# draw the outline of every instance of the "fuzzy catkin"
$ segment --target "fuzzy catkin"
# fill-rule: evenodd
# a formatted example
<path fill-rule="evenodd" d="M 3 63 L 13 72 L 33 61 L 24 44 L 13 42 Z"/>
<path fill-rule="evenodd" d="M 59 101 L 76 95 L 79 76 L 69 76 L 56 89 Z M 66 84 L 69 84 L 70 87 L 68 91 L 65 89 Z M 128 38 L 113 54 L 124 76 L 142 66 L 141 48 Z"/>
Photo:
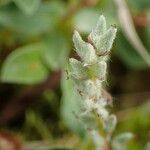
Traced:
<path fill-rule="evenodd" d="M 116 36 L 117 29 L 113 26 L 107 29 L 105 17 L 101 14 L 98 21 L 96 26 L 88 36 L 88 41 L 90 42 L 85 42 L 77 31 L 74 32 L 73 39 L 74 44 L 76 53 L 79 55 L 80 59 L 81 60 L 77 60 L 73 58 L 69 59 L 70 63 L 70 67 L 69 74 L 70 78 L 74 81 L 75 86 L 77 90 L 81 96 L 83 103 L 83 111 L 80 115 L 79 118 L 90 133 L 94 143 L 95 143 L 95 149 L 99 149 L 100 150 L 104 145 L 106 139 L 110 139 L 112 132 L 114 129 L 117 121 L 115 116 L 111 114 L 109 114 L 109 112 L 106 108 L 107 104 L 108 105 L 107 101 L 108 100 L 103 97 L 102 90 L 102 83 L 106 80 L 107 64 L 107 58 L 110 50 L 111 50 L 114 40 Z M 99 129 L 98 125 L 97 124 L 97 115 L 99 120 L 99 121 L 102 125 L 103 129 Z M 104 135 L 99 134 L 100 130 L 104 130 Z"/>

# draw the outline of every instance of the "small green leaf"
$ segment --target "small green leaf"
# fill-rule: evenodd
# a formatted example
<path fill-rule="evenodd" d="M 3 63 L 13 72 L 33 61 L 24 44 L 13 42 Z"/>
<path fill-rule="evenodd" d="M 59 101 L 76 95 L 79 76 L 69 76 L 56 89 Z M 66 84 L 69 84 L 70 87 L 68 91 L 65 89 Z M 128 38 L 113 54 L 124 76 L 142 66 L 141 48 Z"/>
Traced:
<path fill-rule="evenodd" d="M 127 144 L 127 142 L 133 138 L 134 137 L 132 133 L 124 133 L 120 134 L 113 139 L 113 141 L 112 145 L 114 150 L 126 150 Z"/>
<path fill-rule="evenodd" d="M 8 56 L 4 63 L 2 67 L 1 75 L 1 79 L 3 82 L 14 83 L 33 84 L 38 83 L 46 79 L 48 72 L 42 61 L 43 52 L 45 48 L 43 44 L 32 44 L 34 45 L 30 45 L 22 47 L 17 49 Z"/>
<path fill-rule="evenodd" d="M 93 41 L 95 41 L 95 38 L 102 35 L 106 30 L 106 20 L 104 16 L 102 15 L 100 16 L 95 28 L 93 29 L 89 36 L 89 38 Z"/>
<path fill-rule="evenodd" d="M 99 99 L 99 98 L 101 94 L 100 90 L 101 88 L 101 82 L 99 80 L 95 80 L 95 81 L 89 79 L 87 80 L 81 80 L 81 81 L 77 79 L 72 78 L 72 80 L 73 80 L 75 84 L 77 89 L 82 93 L 84 98 L 87 99 L 85 98 L 90 98 Z"/>
<path fill-rule="evenodd" d="M 87 73 L 85 67 L 83 67 L 83 64 L 79 61 L 73 58 L 72 58 L 70 59 L 69 59 L 71 67 L 71 74 L 74 78 L 81 79 L 82 79 L 82 80 L 87 78 Z"/>
<path fill-rule="evenodd" d="M 99 61 L 97 65 L 96 63 L 95 72 L 95 76 L 101 80 L 105 80 L 106 73 L 107 65 L 105 61 Z"/>
<path fill-rule="evenodd" d="M 111 114 L 113 115 L 111 115 L 107 118 L 106 125 L 106 130 L 108 133 L 112 133 L 113 132 L 115 128 L 117 123 L 117 119 L 115 115 Z"/>
<path fill-rule="evenodd" d="M 100 84 L 99 80 L 94 80 L 96 81 L 91 80 L 87 80 L 82 82 L 80 87 L 78 88 L 82 90 L 80 91 L 84 91 L 82 92 L 85 93 L 85 96 L 86 94 L 89 98 L 94 97 L 95 97 L 95 99 L 99 98 L 100 93 L 101 83 Z"/>
<path fill-rule="evenodd" d="M 93 47 L 90 43 L 87 43 L 83 41 L 80 35 L 77 31 L 75 31 L 73 37 L 73 41 L 75 46 L 75 50 L 81 58 L 84 63 L 88 65 L 89 64 L 93 64 L 97 62 L 97 58 L 96 53 Z"/>
<path fill-rule="evenodd" d="M 25 13 L 30 15 L 36 12 L 40 5 L 41 1 L 42 0 L 13 0 L 20 9 Z"/>
<path fill-rule="evenodd" d="M 95 149 L 98 150 L 104 150 L 105 142 L 104 138 L 100 135 L 98 131 L 94 130 L 90 132 L 90 134 L 92 138 L 95 145 Z"/>
<path fill-rule="evenodd" d="M 80 115 L 79 120 L 80 118 L 83 123 L 85 128 L 88 129 L 96 129 L 97 127 L 95 114 L 90 112 L 84 112 Z"/>
<path fill-rule="evenodd" d="M 117 29 L 116 28 L 112 26 L 113 27 L 111 27 L 102 35 L 96 38 L 95 41 L 93 41 L 97 49 L 97 53 L 100 55 L 106 52 L 110 51 L 110 50 L 112 47 L 112 45 L 116 36 Z"/>

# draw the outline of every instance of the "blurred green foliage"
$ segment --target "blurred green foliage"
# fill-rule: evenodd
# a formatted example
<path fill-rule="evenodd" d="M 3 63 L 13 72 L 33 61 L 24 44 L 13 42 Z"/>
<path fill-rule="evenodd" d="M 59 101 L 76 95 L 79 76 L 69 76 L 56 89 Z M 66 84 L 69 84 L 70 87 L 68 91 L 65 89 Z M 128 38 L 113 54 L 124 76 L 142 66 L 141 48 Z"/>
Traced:
<path fill-rule="evenodd" d="M 43 81 L 46 77 L 48 73 L 48 71 L 46 67 L 44 65 L 42 61 L 43 49 L 45 48 L 41 45 L 43 44 L 34 44 L 30 45 L 19 48 L 16 50 L 10 55 L 9 56 L 3 65 L 1 77 L 1 80 L 6 82 L 19 83 L 32 84 L 37 83 Z"/>
<path fill-rule="evenodd" d="M 26 110 L 26 118 L 25 116 L 22 132 L 27 139 L 50 139 L 52 135 L 48 136 L 50 134 L 50 130 L 56 130 L 56 128 L 60 128 L 55 134 L 59 132 L 69 132 L 64 126 L 64 124 L 70 129 L 81 136 L 83 144 L 82 145 L 84 150 L 91 141 L 86 139 L 84 130 L 73 113 L 74 111 L 79 109 L 77 99 L 80 99 L 73 89 L 72 84 L 66 78 L 64 71 L 70 54 L 74 56 L 72 42 L 72 34 L 74 29 L 79 30 L 84 35 L 90 32 L 95 24 L 99 15 L 103 13 L 110 24 L 116 24 L 118 29 L 117 38 L 114 45 L 112 55 L 120 61 L 126 70 L 135 70 L 140 71 L 149 69 L 148 66 L 128 40 L 122 31 L 120 25 L 117 15 L 116 7 L 114 1 L 108 0 L 99 0 L 95 1 L 95 5 L 90 4 L 90 0 L 87 0 L 87 3 L 82 6 L 81 1 L 67 0 L 0 0 L 0 73 L 1 71 L 0 77 L 2 85 L 0 88 L 5 88 L 3 85 L 10 83 L 14 85 L 17 90 L 29 86 L 41 83 L 54 71 L 62 70 L 63 74 L 61 78 L 61 85 L 56 91 L 46 92 L 50 94 L 44 94 L 39 98 L 44 101 L 35 103 L 41 107 L 38 111 L 32 105 L 31 108 Z M 133 131 L 137 137 L 133 142 L 129 143 L 129 149 L 143 150 L 144 145 L 149 141 L 146 140 L 150 139 L 149 126 L 150 128 L 148 105 L 149 107 L 149 103 L 141 107 L 133 109 L 124 121 L 119 124 L 118 132 L 129 130 Z M 133 19 L 136 30 L 146 48 L 150 51 L 150 0 L 137 0 L 135 1 L 127 0 Z M 51 111 L 47 114 L 54 112 L 56 118 L 64 121 L 65 122 L 59 121 L 57 123 L 53 120 L 44 121 L 43 115 L 45 117 L 44 111 L 50 108 Z M 33 136 L 29 132 L 33 127 L 38 136 Z M 141 16 L 147 21 L 140 20 Z M 53 122 L 57 126 L 53 129 Z M 146 105 L 148 109 L 144 109 Z M 61 109 L 59 113 L 59 108 Z"/>

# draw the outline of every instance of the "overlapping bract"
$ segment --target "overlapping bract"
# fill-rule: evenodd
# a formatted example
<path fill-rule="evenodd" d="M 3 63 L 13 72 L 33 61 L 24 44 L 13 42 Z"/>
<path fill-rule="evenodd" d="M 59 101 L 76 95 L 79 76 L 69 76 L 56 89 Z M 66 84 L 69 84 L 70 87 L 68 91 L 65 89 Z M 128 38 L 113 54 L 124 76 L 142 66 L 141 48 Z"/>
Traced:
<path fill-rule="evenodd" d="M 75 47 L 75 49 L 77 53 L 81 58 L 84 63 L 84 65 L 88 65 L 95 64 L 97 62 L 97 58 L 96 53 L 93 47 L 90 43 L 85 43 L 87 42 L 83 41 L 80 35 L 77 31 L 75 31 L 73 36 L 73 40 Z"/>
<path fill-rule="evenodd" d="M 107 54 L 110 50 L 111 48 L 116 35 L 116 28 L 112 26 L 108 29 L 106 27 L 106 22 L 105 17 L 101 14 L 98 21 L 96 26 L 89 35 L 88 40 L 90 41 L 86 42 L 84 41 L 83 40 L 80 35 L 77 31 L 74 32 L 73 39 L 75 50 L 80 57 L 80 61 L 73 58 L 70 59 L 70 75 L 75 82 L 76 85 L 78 90 L 83 94 L 81 95 L 89 95 L 86 97 L 92 98 L 97 100 L 102 98 L 100 93 L 101 89 L 101 84 L 106 78 L 106 71 L 107 67 L 106 60 Z"/>
<path fill-rule="evenodd" d="M 113 42 L 116 36 L 116 34 L 117 30 L 115 26 L 111 26 L 108 30 L 106 27 L 106 21 L 104 16 L 102 14 L 99 18 L 99 19 L 96 26 L 90 34 L 89 36 L 89 40 L 92 42 L 96 49 L 97 54 L 99 55 L 103 55 L 105 53 L 109 52 L 112 47 Z"/>
<path fill-rule="evenodd" d="M 105 147 L 102 147 L 106 144 L 104 143 L 105 139 L 104 139 L 103 135 L 100 135 L 99 128 L 95 119 L 96 119 L 98 115 L 98 119 L 103 129 L 102 129 L 105 135 L 105 138 L 110 139 L 113 131 L 115 128 L 117 121 L 115 115 L 109 113 L 109 112 L 106 107 L 108 105 L 107 100 L 107 99 L 103 97 L 102 90 L 102 82 L 106 80 L 107 64 L 106 62 L 108 57 L 109 51 L 111 50 L 114 40 L 116 36 L 117 29 L 113 26 L 107 29 L 106 26 L 106 22 L 105 17 L 101 15 L 98 21 L 96 26 L 89 35 L 88 38 L 88 42 L 83 41 L 83 40 L 80 35 L 77 31 L 74 32 L 73 39 L 75 50 L 81 59 L 79 60 L 72 58 L 70 60 L 70 71 L 69 75 L 70 77 L 74 82 L 78 91 L 82 98 L 83 102 L 83 113 L 81 113 L 79 117 L 80 119 L 83 123 L 86 128 L 90 131 L 92 139 L 95 144 L 95 149 L 97 150 L 101 150 Z"/>

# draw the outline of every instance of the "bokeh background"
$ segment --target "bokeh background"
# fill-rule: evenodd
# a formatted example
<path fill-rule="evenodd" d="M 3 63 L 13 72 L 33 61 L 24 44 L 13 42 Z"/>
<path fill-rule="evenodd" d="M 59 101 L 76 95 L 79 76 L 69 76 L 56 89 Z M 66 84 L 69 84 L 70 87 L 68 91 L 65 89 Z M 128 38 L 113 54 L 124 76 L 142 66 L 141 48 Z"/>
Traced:
<path fill-rule="evenodd" d="M 109 61 L 108 78 L 105 86 L 107 91 L 112 95 L 114 102 L 114 106 L 112 112 L 116 113 L 118 120 L 118 125 L 115 134 L 126 131 L 130 131 L 134 133 L 135 137 L 128 145 L 128 150 L 143 150 L 150 141 L 150 48 L 150 0 L 68 0 L 0 0 L 0 149 L 5 150 L 20 150 L 23 148 L 27 150 L 42 149 L 48 150 L 52 147 L 67 147 L 71 148 L 76 147 L 86 150 L 89 141 L 85 138 L 83 129 L 72 113 L 73 109 L 78 110 L 75 100 L 77 99 L 73 92 L 72 87 L 67 84 L 65 68 L 69 57 L 76 57 L 72 41 L 72 34 L 75 29 L 79 31 L 85 39 L 95 25 L 100 14 L 104 15 L 109 25 L 116 25 L 118 30 L 117 36 L 111 53 L 111 57 Z"/>

